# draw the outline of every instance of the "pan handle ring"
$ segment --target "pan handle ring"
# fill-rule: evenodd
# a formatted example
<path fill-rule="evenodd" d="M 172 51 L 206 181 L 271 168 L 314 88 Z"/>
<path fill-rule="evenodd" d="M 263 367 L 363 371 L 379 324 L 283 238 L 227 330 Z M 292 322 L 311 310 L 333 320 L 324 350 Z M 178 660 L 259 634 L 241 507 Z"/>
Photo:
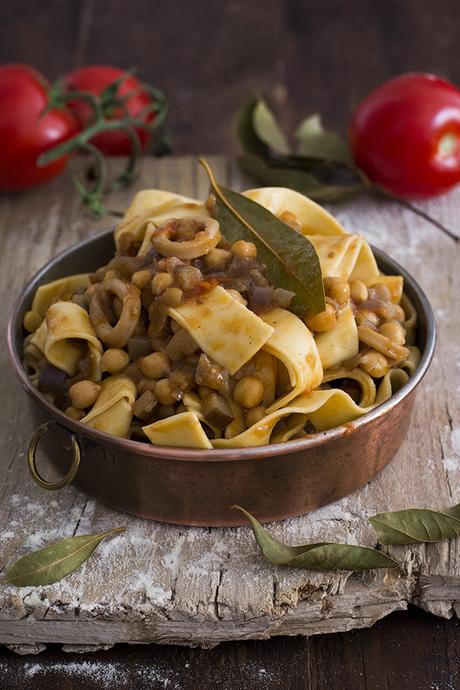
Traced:
<path fill-rule="evenodd" d="M 42 436 L 49 430 L 50 426 L 54 426 L 60 428 L 58 424 L 54 422 L 46 422 L 38 427 L 33 434 L 28 447 L 27 456 L 28 467 L 34 481 L 42 488 L 48 490 L 58 490 L 66 486 L 73 481 L 77 474 L 79 469 L 81 454 L 79 443 L 75 434 L 70 434 L 70 438 L 72 450 L 72 460 L 71 465 L 66 475 L 60 480 L 56 482 L 50 482 L 44 479 L 40 474 L 37 468 L 36 461 L 36 450 Z"/>

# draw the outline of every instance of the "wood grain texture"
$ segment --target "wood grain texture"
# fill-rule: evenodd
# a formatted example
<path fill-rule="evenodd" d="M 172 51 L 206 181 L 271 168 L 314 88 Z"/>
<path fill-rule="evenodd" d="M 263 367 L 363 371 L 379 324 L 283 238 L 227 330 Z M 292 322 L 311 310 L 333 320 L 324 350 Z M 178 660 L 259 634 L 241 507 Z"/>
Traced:
<path fill-rule="evenodd" d="M 0 25 L 0 62 L 32 62 L 51 80 L 63 76 L 70 68 L 92 63 L 113 64 L 127 69 L 137 67 L 141 78 L 163 89 L 169 97 L 171 105 L 170 123 L 175 154 L 211 152 L 235 153 L 230 128 L 232 117 L 243 101 L 262 89 L 276 109 L 283 124 L 292 129 L 304 116 L 321 111 L 328 126 L 344 131 L 354 108 L 370 89 L 399 72 L 415 70 L 434 71 L 460 84 L 460 65 L 457 54 L 460 14 L 455 0 L 387 0 L 380 2 L 369 0 L 234 0 L 217 3 L 200 0 L 185 2 L 181 0 L 106 0 L 99 2 L 92 0 L 2 0 L 2 21 Z"/>
<path fill-rule="evenodd" d="M 248 527 L 216 529 L 175 527 L 136 519 L 111 510 L 70 487 L 51 495 L 34 486 L 26 471 L 24 454 L 31 431 L 25 407 L 25 396 L 12 376 L 2 347 L 3 394 L 0 514 L 0 564 L 4 567 L 28 550 L 68 535 L 100 532 L 115 526 L 126 525 L 126 532 L 103 544 L 81 570 L 53 586 L 36 588 L 0 588 L 0 642 L 11 645 L 56 642 L 78 645 L 111 645 L 117 642 L 153 642 L 213 646 L 223 641 L 264 638 L 281 635 L 308 635 L 366 627 L 395 610 L 405 609 L 410 602 L 446 618 L 460 612 L 460 546 L 458 540 L 441 544 L 390 548 L 390 554 L 405 564 L 405 576 L 391 571 L 360 574 L 331 574 L 272 567 L 262 559 Z M 377 512 L 413 506 L 440 508 L 460 501 L 459 420 L 458 375 L 458 314 L 451 308 L 460 289 L 457 267 L 459 247 L 437 230 L 396 205 L 368 198 L 333 209 L 348 229 L 362 233 L 402 263 L 422 283 L 437 313 L 440 335 L 436 359 L 419 393 L 407 440 L 392 463 L 362 490 L 314 513 L 269 526 L 276 536 L 289 543 L 328 540 L 372 545 L 376 539 L 365 517 Z M 39 190 L 25 196 L 5 197 L 0 205 L 0 222 L 3 241 L 2 270 L 0 274 L 1 318 L 4 324 L 14 298 L 31 274 L 61 249 L 96 231 L 102 225 L 85 217 L 66 178 L 50 184 L 45 195 Z M 146 159 L 136 189 L 154 186 L 204 198 L 208 185 L 193 156 L 176 159 Z M 250 186 L 231 162 L 221 157 L 209 157 L 218 179 L 236 189 Z M 456 192 L 426 206 L 437 217 L 455 229 L 460 193 Z M 109 207 L 123 210 L 135 188 L 113 194 Z"/>
<path fill-rule="evenodd" d="M 22 690 L 135 690 L 252 690 L 413 690 L 455 690 L 460 684 L 460 620 L 443 621 L 420 611 L 411 611 L 392 614 L 369 630 L 358 630 L 345 634 L 335 634 L 304 638 L 277 637 L 267 641 L 236 642 L 219 646 L 211 650 L 141 645 L 133 646 L 119 645 L 109 651 L 101 650 L 86 655 L 69 651 L 65 656 L 55 644 L 36 657 L 22 657 L 0 648 L 0 687 Z M 416 649 L 424 650 L 419 654 L 413 654 Z"/>

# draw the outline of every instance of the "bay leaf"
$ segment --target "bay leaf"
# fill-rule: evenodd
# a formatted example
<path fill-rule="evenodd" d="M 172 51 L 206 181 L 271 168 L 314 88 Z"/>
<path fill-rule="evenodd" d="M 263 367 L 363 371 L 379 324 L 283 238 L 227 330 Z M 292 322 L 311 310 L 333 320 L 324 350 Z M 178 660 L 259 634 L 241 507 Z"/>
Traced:
<path fill-rule="evenodd" d="M 297 153 L 303 156 L 341 163 L 348 165 L 353 165 L 352 157 L 347 142 L 334 132 L 328 131 L 323 128 L 319 114 L 315 114 L 303 120 L 297 128 L 294 135 L 297 141 Z"/>
<path fill-rule="evenodd" d="M 252 111 L 252 121 L 254 130 L 259 140 L 266 144 L 272 151 L 281 154 L 290 154 L 290 149 L 289 144 L 285 135 L 271 110 L 263 99 L 258 99 Z"/>
<path fill-rule="evenodd" d="M 321 571 L 333 571 L 337 570 L 354 571 L 363 571 L 380 568 L 391 568 L 400 566 L 398 562 L 378 550 L 363 546 L 323 542 L 297 546 L 287 546 L 274 537 L 248 512 L 244 508 L 235 505 L 233 508 L 240 510 L 246 517 L 250 523 L 257 543 L 266 559 L 272 564 Z"/>
<path fill-rule="evenodd" d="M 363 191 L 363 185 L 359 183 L 343 184 L 327 184 L 320 181 L 310 172 L 301 165 L 297 166 L 278 164 L 271 164 L 252 152 L 245 155 L 238 157 L 238 163 L 242 171 L 246 174 L 253 177 L 261 183 L 270 186 L 279 186 L 291 188 L 319 202 L 330 202 L 344 200 L 355 196 Z"/>
<path fill-rule="evenodd" d="M 254 127 L 254 112 L 258 102 L 258 98 L 253 98 L 244 105 L 236 115 L 234 122 L 234 133 L 243 151 L 257 155 L 265 158 L 269 156 L 269 147 L 259 137 Z"/>
<path fill-rule="evenodd" d="M 6 582 L 20 587 L 26 586 L 47 585 L 53 584 L 78 569 L 92 554 L 100 542 L 107 537 L 124 531 L 124 528 L 116 528 L 103 533 L 92 535 L 83 535 L 69 537 L 53 544 L 26 555 L 17 560 L 6 572 Z"/>
<path fill-rule="evenodd" d="M 405 510 L 380 513 L 368 519 L 374 529 L 380 542 L 385 545 L 407 544 L 417 542 L 425 542 L 432 543 L 460 536 L 460 504 L 440 512 L 431 510 L 414 508 Z"/>
<path fill-rule="evenodd" d="M 296 293 L 290 307 L 302 317 L 305 313 L 314 314 L 325 310 L 325 300 L 322 274 L 319 259 L 313 246 L 307 238 L 283 222 L 264 207 L 242 195 L 219 185 L 206 161 L 200 160 L 208 175 L 212 191 L 216 198 L 216 216 L 223 234 L 228 241 L 233 242 L 242 239 L 253 242 L 257 248 L 258 258 L 265 267 L 267 277 L 275 287 L 281 287 Z"/>

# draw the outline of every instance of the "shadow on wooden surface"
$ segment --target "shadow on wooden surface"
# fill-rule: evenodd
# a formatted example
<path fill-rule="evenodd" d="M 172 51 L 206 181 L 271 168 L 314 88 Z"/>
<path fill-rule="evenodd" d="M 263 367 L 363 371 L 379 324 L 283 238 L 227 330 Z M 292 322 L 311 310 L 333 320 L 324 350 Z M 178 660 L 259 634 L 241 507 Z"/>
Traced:
<path fill-rule="evenodd" d="M 211 650 L 193 649 L 168 646 L 136 646 L 118 645 L 110 650 L 84 654 L 64 653 L 55 645 L 37 656 L 20 657 L 4 648 L 0 648 L 0 688 L 11 690 L 113 690 L 215 690 L 365 690 L 457 690 L 460 686 L 460 620 L 445 621 L 411 608 L 409 612 L 392 614 L 370 629 L 308 638 L 273 638 L 269 641 L 225 643 Z"/>

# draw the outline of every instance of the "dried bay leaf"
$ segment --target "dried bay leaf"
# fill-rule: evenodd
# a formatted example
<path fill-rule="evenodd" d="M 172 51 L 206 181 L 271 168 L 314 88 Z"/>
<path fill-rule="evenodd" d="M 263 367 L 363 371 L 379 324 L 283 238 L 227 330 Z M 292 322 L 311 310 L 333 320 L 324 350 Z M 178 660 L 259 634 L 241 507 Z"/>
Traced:
<path fill-rule="evenodd" d="M 280 220 L 264 207 L 242 195 L 220 186 L 215 179 L 212 171 L 206 161 L 200 160 L 210 179 L 211 189 L 216 199 L 216 217 L 220 224 L 221 230 L 228 241 L 233 242 L 242 239 L 253 242 L 257 246 L 258 258 L 265 267 L 267 277 L 273 285 L 287 289 L 296 293 L 290 308 L 303 317 L 304 313 L 314 314 L 325 310 L 325 298 L 320 263 L 314 247 L 308 239 Z"/>
<path fill-rule="evenodd" d="M 124 528 L 116 528 L 106 532 L 94 535 L 85 535 L 69 537 L 20 558 L 6 571 L 6 582 L 19 587 L 26 586 L 49 585 L 55 583 L 76 570 L 91 556 L 100 542 L 107 537 L 124 531 Z"/>
<path fill-rule="evenodd" d="M 310 158 L 317 158 L 321 160 L 339 163 L 346 165 L 353 165 L 352 157 L 347 142 L 334 132 L 328 131 L 323 128 L 319 114 L 315 114 L 303 120 L 297 128 L 294 135 L 298 144 L 297 149 L 297 153 L 302 156 Z"/>
<path fill-rule="evenodd" d="M 298 143 L 298 152 L 293 154 L 290 150 L 287 138 L 263 98 L 254 98 L 243 106 L 236 117 L 235 134 L 244 154 L 237 160 L 242 171 L 265 185 L 289 187 L 319 202 L 328 202 L 344 200 L 363 192 L 366 188 L 352 160 L 347 143 L 338 135 L 323 128 L 318 114 L 305 119 L 294 132 Z"/>
<path fill-rule="evenodd" d="M 262 158 L 253 153 L 248 153 L 237 158 L 240 168 L 246 174 L 253 177 L 263 184 L 270 186 L 279 186 L 291 188 L 307 196 L 316 201 L 325 202 L 344 200 L 362 192 L 364 187 L 361 183 L 341 184 L 329 184 L 321 181 L 300 164 L 296 166 L 286 160 L 286 165 L 280 164 L 270 164 Z"/>
<path fill-rule="evenodd" d="M 278 123 L 275 117 L 264 100 L 260 98 L 255 104 L 252 113 L 252 122 L 254 130 L 259 140 L 266 144 L 273 151 L 280 154 L 290 154 L 290 149 L 289 144 L 285 135 Z"/>
<path fill-rule="evenodd" d="M 331 543 L 318 543 L 299 546 L 288 546 L 279 541 L 270 534 L 253 516 L 240 506 L 232 506 L 244 514 L 251 524 L 255 538 L 259 547 L 267 560 L 274 565 L 282 565 L 292 567 L 297 567 L 320 571 L 333 571 L 337 570 L 356 571 L 363 571 L 380 568 L 391 568 L 398 567 L 399 563 L 385 554 L 375 549 L 368 547 L 354 545 Z"/>
<path fill-rule="evenodd" d="M 245 104 L 236 115 L 234 126 L 234 133 L 240 145 L 245 152 L 251 153 L 265 158 L 269 156 L 269 147 L 259 137 L 254 127 L 253 115 L 259 99 L 254 98 Z"/>
<path fill-rule="evenodd" d="M 380 542 L 385 545 L 407 544 L 417 542 L 425 542 L 432 543 L 460 536 L 460 504 L 440 512 L 436 511 L 416 508 L 398 511 L 381 513 L 369 518 L 370 522 L 374 529 Z"/>

